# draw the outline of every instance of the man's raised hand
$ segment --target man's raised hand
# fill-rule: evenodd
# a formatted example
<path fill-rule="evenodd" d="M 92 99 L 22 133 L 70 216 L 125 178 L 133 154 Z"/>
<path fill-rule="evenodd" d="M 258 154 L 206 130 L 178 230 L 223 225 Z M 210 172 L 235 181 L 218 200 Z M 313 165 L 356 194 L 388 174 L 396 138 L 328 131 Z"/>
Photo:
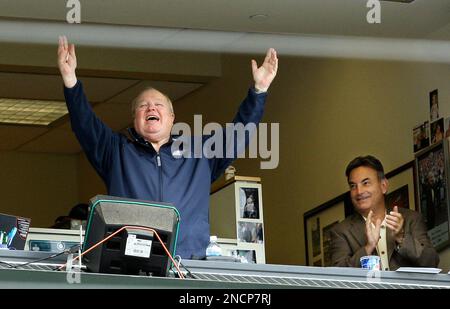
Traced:
<path fill-rule="evenodd" d="M 368 255 L 372 254 L 373 251 L 376 247 L 378 243 L 380 237 L 381 221 L 379 218 L 376 220 L 375 227 L 372 227 L 372 220 L 373 212 L 374 211 L 370 210 L 366 221 L 366 234 L 367 242 L 365 248 L 366 254 Z"/>
<path fill-rule="evenodd" d="M 398 206 L 394 206 L 393 211 L 392 211 L 387 215 L 386 216 L 386 224 L 390 231 L 392 232 L 393 236 L 397 243 L 402 243 L 404 235 L 404 219 L 402 215 L 398 210 Z"/>
<path fill-rule="evenodd" d="M 263 64 L 258 68 L 256 61 L 254 60 L 251 61 L 252 65 L 252 71 L 255 84 L 255 88 L 260 91 L 267 91 L 270 85 L 275 77 L 277 73 L 278 65 L 278 60 L 276 51 L 271 47 L 267 52 Z"/>
<path fill-rule="evenodd" d="M 58 65 L 64 84 L 68 88 L 74 87 L 77 82 L 76 74 L 75 72 L 77 65 L 75 50 L 75 46 L 72 44 L 68 44 L 67 36 L 60 36 L 59 38 L 58 53 L 57 51 L 58 57 Z"/>

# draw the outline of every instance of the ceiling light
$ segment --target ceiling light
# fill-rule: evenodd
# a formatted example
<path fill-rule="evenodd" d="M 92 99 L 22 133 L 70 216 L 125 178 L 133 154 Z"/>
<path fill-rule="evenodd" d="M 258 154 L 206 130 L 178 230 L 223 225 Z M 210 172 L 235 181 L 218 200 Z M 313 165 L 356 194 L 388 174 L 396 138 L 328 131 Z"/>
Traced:
<path fill-rule="evenodd" d="M 0 98 L 0 123 L 7 124 L 17 124 L 34 125 L 47 126 L 51 123 L 60 118 L 68 113 L 65 102 L 59 101 L 28 100 L 26 99 L 10 99 Z"/>

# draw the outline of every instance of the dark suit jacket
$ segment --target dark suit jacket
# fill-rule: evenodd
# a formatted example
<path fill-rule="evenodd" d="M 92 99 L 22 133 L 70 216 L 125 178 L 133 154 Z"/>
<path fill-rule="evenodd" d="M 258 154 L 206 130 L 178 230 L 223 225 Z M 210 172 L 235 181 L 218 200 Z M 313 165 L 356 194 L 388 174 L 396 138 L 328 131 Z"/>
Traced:
<path fill-rule="evenodd" d="M 439 257 L 432 244 L 427 234 L 427 230 L 419 213 L 405 208 L 399 208 L 399 212 L 403 215 L 404 223 L 405 236 L 401 247 L 397 250 L 395 241 L 389 232 L 386 233 L 390 270 L 395 270 L 400 267 L 437 267 L 439 263 Z M 360 267 L 360 257 L 367 255 L 364 248 L 366 244 L 365 223 L 364 219 L 359 213 L 355 213 L 334 227 L 331 231 L 331 261 L 333 266 L 350 267 Z M 373 255 L 377 255 L 376 249 L 373 253 Z"/>

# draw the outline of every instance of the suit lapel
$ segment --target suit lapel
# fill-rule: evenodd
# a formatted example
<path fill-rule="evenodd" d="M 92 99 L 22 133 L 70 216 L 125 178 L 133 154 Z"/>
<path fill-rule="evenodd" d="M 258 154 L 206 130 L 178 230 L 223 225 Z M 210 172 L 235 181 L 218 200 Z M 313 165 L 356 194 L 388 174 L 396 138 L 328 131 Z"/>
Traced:
<path fill-rule="evenodd" d="M 351 233 L 358 243 L 360 247 L 366 245 L 366 237 L 365 226 L 365 222 L 363 218 L 360 214 L 357 213 L 353 215 L 352 214 L 350 232 Z"/>

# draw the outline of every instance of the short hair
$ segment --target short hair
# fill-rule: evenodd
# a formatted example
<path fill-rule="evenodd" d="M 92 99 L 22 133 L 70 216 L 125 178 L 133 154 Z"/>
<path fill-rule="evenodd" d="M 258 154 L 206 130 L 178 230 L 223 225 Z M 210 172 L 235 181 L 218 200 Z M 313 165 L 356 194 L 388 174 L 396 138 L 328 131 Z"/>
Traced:
<path fill-rule="evenodd" d="M 76 205 L 70 210 L 69 215 L 68 217 L 72 219 L 83 220 L 87 220 L 89 211 L 89 205 L 85 203 L 80 203 Z"/>
<path fill-rule="evenodd" d="M 374 169 L 377 173 L 378 177 L 380 180 L 385 179 L 384 169 L 382 163 L 376 157 L 369 155 L 365 156 L 359 156 L 355 158 L 348 164 L 345 173 L 348 181 L 351 171 L 357 168 L 362 166 L 367 167 Z"/>
<path fill-rule="evenodd" d="M 169 108 L 172 114 L 174 114 L 173 104 L 168 95 L 153 87 L 149 86 L 145 88 L 132 100 L 131 107 L 132 116 L 134 117 L 136 109 L 136 106 L 138 102 L 138 99 L 144 92 L 152 90 L 158 91 L 160 93 L 165 97 L 169 105 Z"/>

